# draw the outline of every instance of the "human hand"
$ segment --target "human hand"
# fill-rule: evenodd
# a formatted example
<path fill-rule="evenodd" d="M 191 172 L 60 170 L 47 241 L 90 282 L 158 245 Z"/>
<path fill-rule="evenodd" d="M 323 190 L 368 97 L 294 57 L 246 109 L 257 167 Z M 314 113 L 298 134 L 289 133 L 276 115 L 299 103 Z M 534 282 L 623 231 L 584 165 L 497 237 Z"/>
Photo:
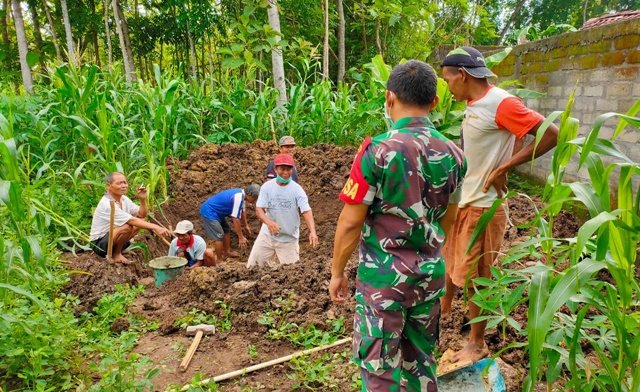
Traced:
<path fill-rule="evenodd" d="M 269 221 L 271 222 L 266 223 L 269 231 L 271 235 L 278 235 L 281 229 L 279 225 L 274 221 Z"/>
<path fill-rule="evenodd" d="M 143 183 L 137 190 L 137 196 L 140 200 L 144 200 L 147 198 L 148 194 L 146 187 L 145 187 Z"/>
<path fill-rule="evenodd" d="M 246 233 L 247 231 L 247 235 L 249 238 L 253 238 L 253 232 L 248 224 L 245 227 Z"/>
<path fill-rule="evenodd" d="M 156 226 L 153 230 L 155 234 L 162 237 L 166 237 L 170 235 L 169 230 L 165 228 L 158 225 L 156 225 Z"/>
<path fill-rule="evenodd" d="M 244 249 L 245 248 L 247 247 L 248 242 L 246 237 L 242 236 L 243 237 L 239 237 L 239 247 Z"/>
<path fill-rule="evenodd" d="M 332 276 L 329 286 L 329 291 L 330 299 L 335 302 L 344 302 L 347 296 L 348 285 L 348 279 L 345 273 L 342 273 L 342 275 Z"/>
<path fill-rule="evenodd" d="M 316 249 L 318 247 L 319 241 L 317 235 L 314 233 L 310 233 L 309 237 L 309 241 L 312 247 L 312 248 Z"/>
<path fill-rule="evenodd" d="M 487 193 L 492 184 L 496 190 L 498 198 L 500 198 L 508 192 L 507 181 L 507 173 L 502 171 L 500 168 L 495 168 L 490 174 L 483 188 L 483 192 Z"/>

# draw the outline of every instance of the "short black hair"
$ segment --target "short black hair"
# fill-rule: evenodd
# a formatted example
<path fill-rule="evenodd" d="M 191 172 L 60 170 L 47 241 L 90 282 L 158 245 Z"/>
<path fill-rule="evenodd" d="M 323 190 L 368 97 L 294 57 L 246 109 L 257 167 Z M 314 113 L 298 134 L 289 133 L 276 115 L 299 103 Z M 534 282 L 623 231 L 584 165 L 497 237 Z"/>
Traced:
<path fill-rule="evenodd" d="M 410 60 L 394 67 L 387 82 L 387 89 L 395 94 L 403 103 L 422 107 L 431 105 L 437 94 L 437 76 L 433 68 L 429 65 L 422 61 L 416 60 Z"/>

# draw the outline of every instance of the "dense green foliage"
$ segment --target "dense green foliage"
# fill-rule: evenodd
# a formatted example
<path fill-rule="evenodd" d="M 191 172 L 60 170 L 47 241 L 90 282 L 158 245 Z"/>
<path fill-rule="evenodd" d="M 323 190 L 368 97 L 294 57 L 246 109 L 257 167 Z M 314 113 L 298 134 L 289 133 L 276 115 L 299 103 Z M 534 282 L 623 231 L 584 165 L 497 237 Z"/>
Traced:
<path fill-rule="evenodd" d="M 598 17 L 609 12 L 639 9 L 639 0 L 569 1 L 538 0 L 529 2 L 520 0 L 442 0 L 427 2 L 420 0 L 342 0 L 344 11 L 345 70 L 357 67 L 380 52 L 388 63 L 396 63 L 403 58 L 426 58 L 437 45 L 495 45 L 510 15 L 515 12 L 510 28 L 517 30 L 529 27 L 541 32 L 556 24 L 569 24 L 577 28 L 581 26 L 584 18 Z M 162 69 L 185 64 L 183 77 L 189 75 L 200 83 L 208 77 L 224 80 L 230 67 L 245 76 L 254 74 L 261 83 L 270 84 L 271 50 L 276 47 L 275 33 L 267 21 L 268 0 L 228 0 L 214 1 L 168 0 L 159 2 L 118 0 L 126 18 L 137 75 L 147 81 L 154 80 L 153 64 L 159 64 Z M 82 0 L 68 3 L 72 37 L 79 64 L 111 65 L 111 60 L 123 60 L 110 1 L 104 2 Z M 293 78 L 305 59 L 319 60 L 325 33 L 323 1 L 302 2 L 295 0 L 279 0 L 278 5 L 283 40 L 278 44 L 282 47 L 287 78 Z M 27 60 L 34 73 L 43 73 L 57 58 L 52 32 L 56 34 L 61 60 L 68 61 L 60 0 L 29 0 L 23 6 L 29 50 Z M 20 83 L 20 69 L 16 33 L 9 8 L 0 10 L 2 37 L 0 44 L 0 80 Z M 336 0 L 329 3 L 328 20 L 330 78 L 336 82 L 338 71 L 338 39 L 340 23 Z M 47 11 L 51 13 L 52 27 L 46 15 Z"/>

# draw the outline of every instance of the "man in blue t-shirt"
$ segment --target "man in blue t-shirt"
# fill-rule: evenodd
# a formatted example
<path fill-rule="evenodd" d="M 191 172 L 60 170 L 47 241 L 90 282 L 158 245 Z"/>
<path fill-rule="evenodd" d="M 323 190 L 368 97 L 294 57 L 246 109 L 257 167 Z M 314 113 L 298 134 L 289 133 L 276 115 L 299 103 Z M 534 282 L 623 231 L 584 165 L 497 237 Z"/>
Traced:
<path fill-rule="evenodd" d="M 253 203 L 257 200 L 260 190 L 260 186 L 256 184 L 252 184 L 243 189 L 239 188 L 229 189 L 221 192 L 211 197 L 201 206 L 200 211 L 204 228 L 207 236 L 215 241 L 215 249 L 217 262 L 222 262 L 227 257 L 238 257 L 239 253 L 230 251 L 230 227 L 226 219 L 227 215 L 232 218 L 234 227 L 238 236 L 240 249 L 247 247 L 247 238 L 243 235 L 242 226 L 246 229 L 247 235 L 251 236 L 252 232 L 248 224 L 244 210 L 244 202 L 247 201 Z"/>

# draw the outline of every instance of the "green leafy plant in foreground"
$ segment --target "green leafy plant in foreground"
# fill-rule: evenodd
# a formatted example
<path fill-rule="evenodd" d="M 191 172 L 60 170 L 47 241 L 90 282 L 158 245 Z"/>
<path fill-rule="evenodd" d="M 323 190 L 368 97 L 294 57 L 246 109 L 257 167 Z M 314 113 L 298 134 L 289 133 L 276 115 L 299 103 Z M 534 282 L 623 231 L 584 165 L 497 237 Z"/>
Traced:
<path fill-rule="evenodd" d="M 190 326 L 201 324 L 215 325 L 218 332 L 224 332 L 230 330 L 232 326 L 230 318 L 231 314 L 231 310 L 222 300 L 217 300 L 214 302 L 222 308 L 223 315 L 220 319 L 216 316 L 194 308 L 185 315 L 174 322 L 174 326 L 184 329 Z"/>
<path fill-rule="evenodd" d="M 637 369 L 640 352 L 640 287 L 635 265 L 640 234 L 640 191 L 633 184 L 640 174 L 640 165 L 624 155 L 613 142 L 627 125 L 640 127 L 640 118 L 634 117 L 640 110 L 640 99 L 626 114 L 610 113 L 599 115 L 587 137 L 578 137 L 578 121 L 570 116 L 574 98 L 572 93 L 565 111 L 552 113 L 540 128 L 544 129 L 560 116 L 560 131 L 552 162 L 552 168 L 543 193 L 544 206 L 529 225 L 532 231 L 531 239 L 510 249 L 502 262 L 503 270 L 492 269 L 496 280 L 475 279 L 477 293 L 473 298 L 483 309 L 484 315 L 475 320 L 490 320 L 491 326 L 505 321 L 523 334 L 525 342 L 512 344 L 506 348 L 523 347 L 528 351 L 530 362 L 529 371 L 524 383 L 524 391 L 533 391 L 537 382 L 543 379 L 550 387 L 559 378 L 565 378 L 565 388 L 582 391 L 601 390 L 626 392 L 640 390 L 640 374 Z M 552 234 L 553 221 L 566 202 L 581 202 L 589 212 L 590 218 L 573 238 L 554 238 Z M 577 153 L 580 167 L 587 167 L 591 182 L 562 182 L 567 165 Z M 522 329 L 508 315 L 523 300 L 528 304 L 527 326 Z M 597 135 L 605 120 L 617 116 L 620 121 L 610 141 Z M 518 260 L 531 256 L 545 260 L 531 267 L 516 270 L 509 268 Z M 619 169 L 619 180 L 616 192 L 617 208 L 611 200 L 611 174 Z M 492 212 L 490 210 L 480 221 L 474 237 L 483 230 Z M 601 280 L 595 274 L 603 270 L 599 276 L 610 276 Z M 612 162 L 605 166 L 603 156 Z M 515 292 L 523 294 L 520 299 Z"/>
<path fill-rule="evenodd" d="M 186 392 L 215 392 L 219 390 L 218 385 L 210 379 L 207 383 L 203 383 L 203 379 L 204 375 L 201 373 L 196 373 L 189 382 L 186 386 Z M 183 390 L 183 385 L 170 384 L 166 389 L 166 391 L 171 392 L 179 392 Z"/>
<path fill-rule="evenodd" d="M 249 344 L 248 347 L 248 353 L 250 357 L 250 358 L 254 358 L 258 355 L 258 351 L 257 346 L 253 345 L 254 344 Z"/>
<path fill-rule="evenodd" d="M 293 388 L 295 390 L 305 389 L 315 391 L 325 391 L 329 390 L 338 391 L 338 380 L 333 374 L 336 366 L 332 361 L 333 355 L 325 353 L 319 358 L 313 360 L 308 356 L 304 356 L 292 358 L 289 366 L 296 373 L 287 375 L 287 377 L 295 381 Z"/>
<path fill-rule="evenodd" d="M 323 330 L 318 328 L 312 324 L 304 327 L 292 322 L 287 322 L 286 317 L 293 309 L 293 293 L 285 300 L 278 298 L 275 302 L 282 307 L 272 310 L 267 309 L 264 314 L 259 317 L 257 322 L 269 328 L 267 335 L 269 339 L 279 340 L 283 339 L 291 342 L 306 349 L 317 347 L 335 342 L 340 337 L 344 335 L 344 322 L 342 318 L 325 322 L 332 327 L 330 331 Z"/>

